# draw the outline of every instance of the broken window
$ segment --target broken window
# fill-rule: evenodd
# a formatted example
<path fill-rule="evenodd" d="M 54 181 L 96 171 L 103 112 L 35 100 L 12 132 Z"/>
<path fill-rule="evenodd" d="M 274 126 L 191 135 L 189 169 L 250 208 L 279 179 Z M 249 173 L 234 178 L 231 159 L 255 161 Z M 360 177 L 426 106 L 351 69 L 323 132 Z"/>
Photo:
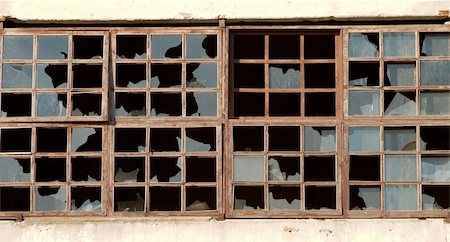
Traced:
<path fill-rule="evenodd" d="M 0 211 L 4 212 L 13 211 L 30 211 L 30 189 L 27 187 L 0 187 Z"/>
<path fill-rule="evenodd" d="M 383 52 L 384 56 L 389 57 L 415 57 L 415 33 L 411 32 L 385 32 L 383 35 L 383 45 L 384 49 Z"/>
<path fill-rule="evenodd" d="M 131 59 L 141 59 L 146 58 L 147 50 L 147 36 L 145 35 L 117 35 L 116 38 L 116 57 L 118 58 Z"/>
<path fill-rule="evenodd" d="M 447 32 L 440 32 L 442 33 L 437 32 L 433 33 L 432 32 L 430 33 L 420 33 L 420 55 L 423 56 L 450 56 L 450 34 Z"/>
<path fill-rule="evenodd" d="M 71 211 L 83 212 L 96 211 L 101 211 L 101 187 L 73 187 L 71 190 Z"/>
<path fill-rule="evenodd" d="M 36 197 L 35 198 L 35 207 L 36 211 L 56 211 L 54 212 L 61 211 L 65 211 L 67 206 L 66 193 L 66 187 L 60 186 L 62 187 L 47 187 L 36 187 L 35 190 Z"/>
<path fill-rule="evenodd" d="M 379 53 L 379 37 L 378 33 L 352 33 L 350 34 L 349 35 L 349 40 L 348 53 L 349 57 L 377 57 Z"/>
<path fill-rule="evenodd" d="M 30 158 L 24 158 L 4 157 L 0 157 L 0 182 L 30 182 L 30 164 L 31 166 Z"/>

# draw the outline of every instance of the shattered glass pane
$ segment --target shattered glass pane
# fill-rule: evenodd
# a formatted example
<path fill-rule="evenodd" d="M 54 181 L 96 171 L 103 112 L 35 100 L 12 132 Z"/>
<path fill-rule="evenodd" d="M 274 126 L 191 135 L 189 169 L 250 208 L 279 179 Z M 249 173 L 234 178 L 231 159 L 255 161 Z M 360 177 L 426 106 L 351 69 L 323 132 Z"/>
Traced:
<path fill-rule="evenodd" d="M 310 186 L 306 186 L 305 191 L 305 208 L 308 210 L 335 210 L 336 208 L 336 187 L 330 187 Z"/>
<path fill-rule="evenodd" d="M 350 157 L 349 180 L 354 181 L 380 181 L 380 155 L 370 156 L 363 156 L 351 155 Z"/>
<path fill-rule="evenodd" d="M 12 117 L 27 116 L 31 116 L 31 105 L 32 107 L 31 101 L 32 97 L 31 93 L 27 94 L 5 93 L 1 93 L 1 109 L 0 116 L 3 117 Z"/>
<path fill-rule="evenodd" d="M 101 59 L 103 56 L 103 36 L 83 36 L 79 35 L 81 36 L 73 36 L 73 43 L 74 59 Z"/>
<path fill-rule="evenodd" d="M 349 151 L 380 151 L 380 127 L 367 127 L 361 126 L 357 127 L 355 126 L 353 127 L 349 127 Z"/>
<path fill-rule="evenodd" d="M 30 158 L 20 158 L 4 157 L 0 157 L 0 182 L 26 182 L 30 181 Z"/>
<path fill-rule="evenodd" d="M 270 187 L 269 188 L 269 209 L 272 210 L 299 210 L 300 208 L 300 188 L 298 187 L 280 187 L 272 186 Z"/>
<path fill-rule="evenodd" d="M 186 86 L 192 88 L 217 88 L 217 63 L 190 63 L 185 65 L 187 70 L 186 75 L 187 75 L 186 80 L 187 81 Z"/>
<path fill-rule="evenodd" d="M 114 211 L 127 212 L 144 211 L 145 197 L 145 192 L 144 187 L 114 187 Z"/>
<path fill-rule="evenodd" d="M 270 64 L 269 67 L 269 88 L 300 88 L 300 65 L 285 64 L 281 65 L 282 64 Z"/>
<path fill-rule="evenodd" d="M 38 182 L 66 182 L 66 158 L 57 158 L 41 157 L 35 159 L 35 171 L 36 169 L 35 180 Z"/>
<path fill-rule="evenodd" d="M 71 166 L 72 164 L 71 173 L 72 171 L 71 177 L 72 181 L 85 182 L 93 182 L 102 180 L 102 157 L 72 157 Z"/>
<path fill-rule="evenodd" d="M 30 188 L 5 187 L 0 187 L 0 211 L 30 211 Z"/>
<path fill-rule="evenodd" d="M 415 127 L 385 127 L 384 132 L 384 149 L 387 150 L 416 150 L 416 136 Z"/>
<path fill-rule="evenodd" d="M 300 181 L 300 157 L 285 157 L 275 156 L 273 157 L 269 157 L 268 164 L 268 180 L 273 181 Z"/>
<path fill-rule="evenodd" d="M 181 129 L 177 128 L 150 128 L 150 150 L 153 152 L 178 152 L 182 150 L 181 143 Z"/>
<path fill-rule="evenodd" d="M 421 161 L 421 171 L 422 177 L 421 177 L 423 181 L 450 181 L 450 156 L 422 156 Z"/>
<path fill-rule="evenodd" d="M 269 35 L 269 59 L 300 59 L 300 35 Z"/>
<path fill-rule="evenodd" d="M 72 152 L 93 151 L 101 151 L 102 149 L 102 132 L 101 128 L 72 128 L 72 144 L 71 148 Z"/>
<path fill-rule="evenodd" d="M 171 116 L 181 116 L 182 114 L 182 100 L 181 93 L 151 93 L 151 110 L 150 115 L 153 116 L 160 116 L 164 117 Z"/>
<path fill-rule="evenodd" d="M 151 157 L 150 162 L 150 182 L 181 182 L 183 164 L 182 163 L 182 157 Z"/>
<path fill-rule="evenodd" d="M 67 96 L 64 92 L 64 94 L 54 93 L 38 93 L 37 96 L 37 116 L 41 117 L 56 116 L 66 116 L 67 111 L 66 106 L 67 108 Z"/>
<path fill-rule="evenodd" d="M 99 187 L 75 187 L 71 188 L 71 211 L 101 211 L 101 188 Z"/>
<path fill-rule="evenodd" d="M 145 173 L 145 157 L 115 157 L 114 176 L 114 182 L 143 182 L 145 179 L 144 175 Z"/>
<path fill-rule="evenodd" d="M 379 64 L 378 62 L 374 63 L 368 62 L 350 62 L 349 65 L 349 69 L 350 73 L 349 78 L 349 86 L 378 86 L 380 85 L 379 80 Z"/>
<path fill-rule="evenodd" d="M 450 61 L 420 61 L 420 71 L 421 75 L 420 82 L 422 86 L 435 86 L 439 85 L 446 86 L 450 86 Z"/>
<path fill-rule="evenodd" d="M 145 128 L 115 128 L 115 152 L 145 152 L 145 148 L 146 132 Z"/>
<path fill-rule="evenodd" d="M 383 38 L 384 56 L 389 57 L 415 57 L 415 33 L 411 32 L 412 33 L 404 33 L 400 32 L 396 33 L 392 32 L 391 33 L 385 32 Z"/>
<path fill-rule="evenodd" d="M 305 126 L 304 131 L 304 151 L 334 151 L 336 150 L 336 132 L 334 127 L 311 127 Z"/>
<path fill-rule="evenodd" d="M 413 63 L 386 63 L 385 66 L 385 76 L 384 85 L 387 86 L 414 86 L 416 78 L 415 73 L 415 64 Z"/>
<path fill-rule="evenodd" d="M 420 114 L 437 115 L 441 115 L 450 114 L 450 92 L 445 92 L 421 91 L 420 96 Z"/>
<path fill-rule="evenodd" d="M 385 185 L 385 210 L 417 210 L 417 185 Z"/>
<path fill-rule="evenodd" d="M 186 157 L 186 182 L 216 182 L 216 158 L 201 157 L 197 157 L 193 156 L 194 157 Z"/>
<path fill-rule="evenodd" d="M 412 115 L 416 113 L 416 111 L 415 92 L 401 92 L 391 91 L 387 91 L 385 92 L 384 105 L 385 111 L 383 112 L 387 115 Z"/>
<path fill-rule="evenodd" d="M 187 45 L 186 50 L 186 54 L 187 58 L 208 59 L 212 59 L 217 58 L 217 36 L 215 35 L 187 35 L 186 37 Z"/>
<path fill-rule="evenodd" d="M 66 187 L 62 186 L 63 187 L 36 187 L 35 194 L 35 207 L 36 211 L 66 211 Z"/>
<path fill-rule="evenodd" d="M 304 158 L 304 181 L 335 181 L 336 177 L 335 156 L 308 156 Z"/>
<path fill-rule="evenodd" d="M 450 56 L 450 33 L 446 32 L 442 33 L 420 33 L 420 42 L 421 56 Z"/>
<path fill-rule="evenodd" d="M 379 210 L 381 207 L 381 188 L 378 186 L 350 186 L 350 210 Z"/>
<path fill-rule="evenodd" d="M 233 159 L 233 181 L 264 181 L 264 156 L 239 156 L 235 155 Z"/>
<path fill-rule="evenodd" d="M 421 144 L 420 146 L 422 150 L 450 150 L 450 126 L 421 126 L 420 128 L 420 132 Z"/>
<path fill-rule="evenodd" d="M 8 129 L 2 128 L 0 131 L 0 152 L 31 152 L 31 128 Z"/>
<path fill-rule="evenodd" d="M 32 65 L 30 64 L 3 64 L 2 69 L 2 88 L 31 88 L 32 84 Z"/>
<path fill-rule="evenodd" d="M 37 67 L 37 84 L 38 88 L 66 88 L 67 86 L 67 75 L 68 71 L 67 69 L 67 65 L 63 64 L 38 64 Z"/>
<path fill-rule="evenodd" d="M 181 58 L 182 54 L 182 40 L 181 35 L 152 35 L 151 38 L 151 55 L 153 59 L 178 58 Z"/>
<path fill-rule="evenodd" d="M 115 115 L 118 116 L 145 116 L 146 114 L 146 93 L 136 93 L 120 92 L 116 92 L 115 109 Z"/>
<path fill-rule="evenodd" d="M 385 181 L 416 181 L 417 179 L 416 157 L 412 155 L 404 156 L 406 155 L 385 155 L 385 167 L 384 165 L 385 173 Z M 422 171 L 423 173 L 423 168 Z"/>
<path fill-rule="evenodd" d="M 192 92 L 188 92 L 187 94 L 186 92 L 186 116 L 217 116 L 217 94 L 215 93 Z"/>
<path fill-rule="evenodd" d="M 151 64 L 151 87 L 156 88 L 180 88 L 181 86 L 182 68 L 182 64 Z"/>
<path fill-rule="evenodd" d="M 75 116 L 100 116 L 101 112 L 102 94 L 75 94 L 77 95 L 72 95 L 72 101 L 73 105 L 72 110 L 72 115 Z"/>
<path fill-rule="evenodd" d="M 236 186 L 234 189 L 234 209 L 237 210 L 257 210 L 264 209 L 264 187 L 260 186 Z"/>
<path fill-rule="evenodd" d="M 379 41 L 378 34 L 376 33 L 350 33 L 349 36 L 349 54 L 348 52 L 349 57 L 377 57 L 378 55 L 379 45 Z"/>
<path fill-rule="evenodd" d="M 11 35 L 11 36 L 6 35 L 4 36 L 3 37 L 3 59 L 32 59 L 33 55 L 33 36 L 29 35 L 25 35 L 21 36 L 20 35 L 16 36 Z"/>
<path fill-rule="evenodd" d="M 145 35 L 117 35 L 116 38 L 116 46 L 117 44 L 116 56 L 117 58 L 122 59 L 126 58 L 129 59 L 145 59 L 146 57 L 147 41 L 147 36 Z"/>
<path fill-rule="evenodd" d="M 300 126 L 272 126 L 268 128 L 269 138 L 268 136 L 269 150 L 272 151 L 300 151 Z"/>
<path fill-rule="evenodd" d="M 264 88 L 265 84 L 265 70 L 263 64 L 248 64 L 234 63 L 234 79 L 233 77 L 234 84 L 234 88 Z"/>
<path fill-rule="evenodd" d="M 235 35 L 234 38 L 234 58 L 237 59 L 263 59 L 264 57 L 264 35 Z"/>
<path fill-rule="evenodd" d="M 146 86 L 146 65 L 144 64 L 116 64 L 116 85 L 117 87 L 140 88 L 145 88 Z"/>
<path fill-rule="evenodd" d="M 216 188 L 214 187 L 187 187 L 186 190 L 186 209 L 187 211 L 210 210 L 216 210 L 217 204 L 216 206 L 217 201 L 216 196 Z"/>
<path fill-rule="evenodd" d="M 42 36 L 42 35 L 37 37 L 38 49 L 38 59 L 67 59 L 68 57 L 68 36 Z"/>
<path fill-rule="evenodd" d="M 233 129 L 233 133 L 234 151 L 264 151 L 264 127 L 260 126 L 234 126 Z"/>
<path fill-rule="evenodd" d="M 380 92 L 360 91 L 349 91 L 349 115 L 379 115 L 380 109 Z"/>
<path fill-rule="evenodd" d="M 435 210 L 450 209 L 450 186 L 448 185 L 423 185 L 422 188 L 422 206 L 423 210 Z"/>
<path fill-rule="evenodd" d="M 181 211 L 181 187 L 150 187 L 149 191 L 150 195 L 150 211 Z"/>
<path fill-rule="evenodd" d="M 215 151 L 216 149 L 216 128 L 212 127 L 207 127 L 203 128 L 186 128 L 186 152 L 207 151 Z"/>

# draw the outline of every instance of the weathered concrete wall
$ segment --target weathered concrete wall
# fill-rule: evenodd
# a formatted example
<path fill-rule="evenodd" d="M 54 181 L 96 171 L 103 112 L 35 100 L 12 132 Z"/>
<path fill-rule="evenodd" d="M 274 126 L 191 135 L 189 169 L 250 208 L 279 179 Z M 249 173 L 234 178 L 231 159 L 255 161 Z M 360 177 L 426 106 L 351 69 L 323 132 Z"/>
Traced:
<path fill-rule="evenodd" d="M 341 18 L 345 19 L 366 18 L 397 17 L 421 17 L 438 16 L 440 10 L 450 10 L 450 0 L 318 0 L 197 0 L 114 0 L 110 1 L 98 0 L 0 0 L 0 15 L 8 16 L 22 20 L 182 20 L 191 19 L 195 20 L 225 18 L 232 19 L 300 19 Z"/>
<path fill-rule="evenodd" d="M 411 219 L 387 219 L 383 220 L 369 219 L 337 220 L 319 220 L 315 219 L 297 220 L 230 220 L 220 221 L 205 219 L 173 218 L 153 219 L 97 219 L 73 218 L 67 219 L 61 218 L 55 219 L 29 218 L 22 222 L 0 221 L 0 241 L 90 241 L 118 241 L 122 242 L 135 241 L 175 242 L 179 241 L 188 242 L 206 241 L 210 242 L 223 241 L 275 242 L 280 241 L 372 241 L 376 242 L 387 241 L 403 241 L 440 242 L 450 241 L 450 224 L 445 224 L 442 219 L 429 219 L 425 220 Z"/>

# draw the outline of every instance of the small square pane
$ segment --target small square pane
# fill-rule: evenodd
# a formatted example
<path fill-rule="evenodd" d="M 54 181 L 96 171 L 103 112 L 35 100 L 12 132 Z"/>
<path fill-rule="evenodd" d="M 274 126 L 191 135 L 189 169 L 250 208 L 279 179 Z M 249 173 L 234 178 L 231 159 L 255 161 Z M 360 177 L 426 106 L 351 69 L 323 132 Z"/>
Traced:
<path fill-rule="evenodd" d="M 233 158 L 233 181 L 264 181 L 264 156 L 239 156 L 235 155 Z"/>
<path fill-rule="evenodd" d="M 125 64 L 119 63 L 121 64 L 116 64 L 116 85 L 117 87 L 140 88 L 145 88 L 146 86 L 146 77 L 147 71 L 146 64 Z"/>
<path fill-rule="evenodd" d="M 96 128 L 84 127 L 82 128 L 72 128 L 71 147 L 71 152 L 84 152 L 101 151 L 103 143 L 102 142 L 102 128 Z"/>
<path fill-rule="evenodd" d="M 145 157 L 116 157 L 114 161 L 114 182 L 145 182 Z"/>
<path fill-rule="evenodd" d="M 72 116 L 100 116 L 102 112 L 101 110 L 102 108 L 102 94 L 75 94 L 77 95 L 72 95 Z"/>
<path fill-rule="evenodd" d="M 380 127 L 367 127 L 361 126 L 359 127 L 349 127 L 349 151 L 380 151 Z"/>
<path fill-rule="evenodd" d="M 273 64 L 269 66 L 269 88 L 300 88 L 300 66 L 291 64 Z"/>
<path fill-rule="evenodd" d="M 416 114 L 416 96 L 415 92 L 407 92 L 389 91 L 385 91 L 384 96 L 384 111 L 385 115 L 412 115 Z"/>
<path fill-rule="evenodd" d="M 349 94 L 349 110 L 348 108 L 349 115 L 379 115 L 380 111 L 380 92 L 362 91 L 350 91 Z"/>
<path fill-rule="evenodd" d="M 37 116 L 41 117 L 62 116 L 66 116 L 67 112 L 67 95 L 64 93 L 38 93 L 37 96 Z"/>
<path fill-rule="evenodd" d="M 348 52 L 349 57 L 376 57 L 378 56 L 379 48 L 379 40 L 378 33 L 353 33 L 349 34 L 349 54 Z"/>
<path fill-rule="evenodd" d="M 217 58 L 217 36 L 215 35 L 187 35 L 186 37 L 187 45 L 186 50 L 186 54 L 187 58 L 200 59 L 212 59 Z"/>
<path fill-rule="evenodd" d="M 101 187 L 71 187 L 71 211 L 83 212 L 101 211 Z"/>
<path fill-rule="evenodd" d="M 182 157 L 150 157 L 150 182 L 181 182 L 183 174 L 182 170 L 183 166 Z"/>
<path fill-rule="evenodd" d="M 202 116 L 200 117 L 208 116 L 213 117 L 217 116 L 217 93 L 192 92 L 186 92 L 186 116 Z"/>
<path fill-rule="evenodd" d="M 115 115 L 118 116 L 145 116 L 146 114 L 146 93 L 136 93 L 120 92 L 116 92 L 115 107 Z"/>
<path fill-rule="evenodd" d="M 181 88 L 182 76 L 182 64 L 162 64 L 156 63 L 158 64 L 151 64 L 151 82 L 150 84 L 152 88 Z"/>
<path fill-rule="evenodd" d="M 264 35 L 256 35 L 250 34 L 252 35 L 235 35 L 234 38 L 234 58 L 237 59 L 263 59 L 264 57 Z"/>
<path fill-rule="evenodd" d="M 31 165 L 30 158 L 22 158 L 4 157 L 0 157 L 0 182 L 30 182 L 30 169 Z"/>
<path fill-rule="evenodd" d="M 445 60 L 443 61 L 420 61 L 420 71 L 421 75 L 420 80 L 420 84 L 423 86 L 450 86 L 450 61 Z"/>
<path fill-rule="evenodd" d="M 273 156 L 269 157 L 268 164 L 268 181 L 300 181 L 300 157 L 291 157 Z"/>
<path fill-rule="evenodd" d="M 450 92 L 442 91 L 444 92 L 434 91 L 421 91 L 420 96 L 420 114 L 425 115 L 446 115 L 450 114 Z"/>
<path fill-rule="evenodd" d="M 65 64 L 37 64 L 37 88 L 66 88 L 67 86 L 68 66 Z"/>
<path fill-rule="evenodd" d="M 417 185 L 385 185 L 385 210 L 417 210 Z"/>
<path fill-rule="evenodd" d="M 304 131 L 304 147 L 305 151 L 323 151 L 321 152 L 336 151 L 336 132 L 334 127 L 309 127 L 305 126 Z"/>
<path fill-rule="evenodd" d="M 73 36 L 73 51 L 74 59 L 101 59 L 103 58 L 103 54 L 104 36 L 103 36 L 78 35 L 80 36 Z"/>
<path fill-rule="evenodd" d="M 385 173 L 384 171 L 386 181 L 413 181 L 417 180 L 417 172 L 416 157 L 412 155 L 404 156 L 406 155 L 386 155 L 385 158 L 385 167 L 384 165 Z"/>
<path fill-rule="evenodd" d="M 234 203 L 233 208 L 236 210 L 258 210 L 263 209 L 265 208 L 264 195 L 264 187 L 262 186 L 236 186 L 234 189 Z"/>
<path fill-rule="evenodd" d="M 37 40 L 38 44 L 38 59 L 67 59 L 68 57 L 68 36 L 38 36 Z"/>
<path fill-rule="evenodd" d="M 271 186 L 269 189 L 269 210 L 300 210 L 300 205 L 301 201 L 300 196 L 300 187 L 275 186 Z"/>
<path fill-rule="evenodd" d="M 217 88 L 217 63 L 190 63 L 186 65 L 187 72 L 186 83 L 187 88 Z"/>
<path fill-rule="evenodd" d="M 11 35 L 6 35 L 4 36 L 3 37 L 3 59 L 32 59 L 33 57 L 33 36 L 29 35 L 23 36 L 19 35 L 15 36 Z"/>
<path fill-rule="evenodd" d="M 384 85 L 387 86 L 414 86 L 415 84 L 416 77 L 415 73 L 416 69 L 414 63 L 386 63 L 385 66 L 385 76 Z"/>
<path fill-rule="evenodd" d="M 181 211 L 181 187 L 149 187 L 150 205 L 150 211 Z"/>
<path fill-rule="evenodd" d="M 151 38 L 151 58 L 155 59 L 176 58 L 181 58 L 182 54 L 182 40 L 181 35 L 152 35 Z"/>
<path fill-rule="evenodd" d="M 405 33 L 397 32 L 399 33 L 390 32 L 392 33 L 385 32 L 383 35 L 384 56 L 389 57 L 415 57 L 415 33 L 411 32 L 412 33 Z"/>
<path fill-rule="evenodd" d="M 145 205 L 145 187 L 114 187 L 114 211 L 129 212 L 144 211 Z"/>
<path fill-rule="evenodd" d="M 186 210 L 189 211 L 197 211 L 212 210 L 216 210 L 217 206 L 217 197 L 216 188 L 214 187 L 187 187 L 186 190 Z"/>
<path fill-rule="evenodd" d="M 269 59 L 300 59 L 300 35 L 269 35 Z"/>
<path fill-rule="evenodd" d="M 144 59 L 146 58 L 147 46 L 147 39 L 146 35 L 117 35 L 116 38 L 116 46 L 117 44 L 116 50 L 116 57 L 122 59 Z"/>
<path fill-rule="evenodd" d="M 385 127 L 384 132 L 384 150 L 395 150 L 400 151 L 416 150 L 416 136 L 415 127 Z"/>
<path fill-rule="evenodd" d="M 450 33 L 446 32 L 441 32 L 443 33 L 420 33 L 420 40 L 421 56 L 450 56 Z"/>
<path fill-rule="evenodd" d="M 200 152 L 215 151 L 216 149 L 216 128 L 214 127 L 203 127 L 201 128 L 186 128 L 186 151 L 189 152 Z"/>
<path fill-rule="evenodd" d="M 425 181 L 450 181 L 450 156 L 426 156 L 422 155 L 421 162 L 421 170 L 422 180 Z"/>
<path fill-rule="evenodd" d="M 423 210 L 437 210 L 450 209 L 450 185 L 422 185 L 422 206 Z"/>
<path fill-rule="evenodd" d="M 380 186 L 350 186 L 350 210 L 379 210 L 381 207 L 381 190 Z"/>
<path fill-rule="evenodd" d="M 67 202 L 66 197 L 66 189 L 65 185 L 60 187 L 35 187 L 35 207 L 36 211 L 65 211 Z"/>
<path fill-rule="evenodd" d="M 2 88 L 31 88 L 32 86 L 32 65 L 30 64 L 3 64 L 2 69 Z"/>

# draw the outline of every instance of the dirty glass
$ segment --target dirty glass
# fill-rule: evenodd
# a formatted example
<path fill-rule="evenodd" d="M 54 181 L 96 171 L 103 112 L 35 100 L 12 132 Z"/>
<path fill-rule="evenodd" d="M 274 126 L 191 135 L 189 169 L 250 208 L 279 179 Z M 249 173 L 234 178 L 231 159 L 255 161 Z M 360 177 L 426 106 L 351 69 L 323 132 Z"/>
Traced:
<path fill-rule="evenodd" d="M 233 181 L 264 181 L 264 156 L 241 156 L 235 155 L 233 158 Z"/>
<path fill-rule="evenodd" d="M 404 32 L 406 33 L 397 32 L 399 33 L 390 32 L 392 33 L 386 32 L 383 35 L 384 57 L 415 57 L 415 33 L 411 32 L 412 33 Z"/>
<path fill-rule="evenodd" d="M 417 210 L 417 185 L 385 185 L 385 210 Z"/>
<path fill-rule="evenodd" d="M 37 47 L 38 51 L 38 55 L 37 58 L 40 59 L 67 59 L 68 57 L 68 36 L 38 36 L 37 39 L 38 46 Z"/>
<path fill-rule="evenodd" d="M 420 114 L 437 115 L 446 115 L 450 114 L 450 92 L 441 92 L 425 91 L 421 91 L 420 96 Z"/>
<path fill-rule="evenodd" d="M 350 158 L 349 176 L 349 180 L 354 181 L 380 181 L 380 155 L 373 155 L 375 156 L 369 155 L 365 156 L 359 155 L 351 155 Z"/>
<path fill-rule="evenodd" d="M 381 188 L 378 186 L 350 186 L 350 210 L 379 210 L 381 207 Z"/>
<path fill-rule="evenodd" d="M 217 116 L 217 93 L 195 92 L 187 92 L 186 95 L 186 116 L 202 116 L 200 117 L 209 116 Z"/>
<path fill-rule="evenodd" d="M 4 157 L 0 157 L 0 182 L 26 182 L 30 181 L 30 158 L 20 158 Z"/>
<path fill-rule="evenodd" d="M 376 57 L 378 56 L 379 46 L 379 41 L 378 34 L 376 33 L 352 33 L 350 34 L 349 35 L 349 54 L 348 52 L 349 57 Z"/>
<path fill-rule="evenodd" d="M 450 181 L 450 156 L 422 156 L 421 161 L 421 168 L 422 180 L 425 181 Z"/>
<path fill-rule="evenodd" d="M 67 86 L 67 65 L 61 64 L 37 64 L 37 87 L 40 88 L 66 88 Z"/>
<path fill-rule="evenodd" d="M 117 87 L 140 88 L 145 88 L 146 86 L 146 64 L 116 64 L 116 85 Z"/>
<path fill-rule="evenodd" d="M 58 116 L 66 116 L 67 111 L 66 107 L 67 105 L 67 96 L 64 92 L 64 94 L 50 93 L 38 93 L 37 96 L 37 116 L 41 117 Z"/>
<path fill-rule="evenodd" d="M 439 85 L 444 86 L 450 86 L 450 61 L 421 61 L 420 66 L 420 71 L 421 75 L 420 82 L 422 86 L 435 86 Z"/>
<path fill-rule="evenodd" d="M 270 187 L 269 188 L 269 209 L 272 210 L 299 210 L 300 208 L 300 188 L 298 187 L 286 187 L 272 186 Z"/>
<path fill-rule="evenodd" d="M 151 58 L 154 59 L 177 58 L 181 58 L 182 54 L 182 36 L 180 35 L 152 35 L 151 38 Z"/>
<path fill-rule="evenodd" d="M 379 92 L 363 91 L 349 91 L 349 115 L 379 115 L 380 109 L 380 96 Z"/>
<path fill-rule="evenodd" d="M 210 151 L 215 151 L 216 149 L 216 128 L 214 127 L 206 127 L 204 128 L 186 128 L 186 150 L 187 152 Z"/>
<path fill-rule="evenodd" d="M 390 91 L 386 91 L 384 97 L 384 111 L 385 115 L 412 115 L 416 113 L 415 92 L 402 92 Z"/>
<path fill-rule="evenodd" d="M 182 170 L 183 166 L 181 157 L 150 157 L 150 182 L 181 182 L 182 176 Z"/>
<path fill-rule="evenodd" d="M 145 157 L 116 157 L 115 160 L 114 171 L 115 169 L 114 176 L 114 182 L 142 182 L 146 180 L 144 176 L 145 172 Z"/>
<path fill-rule="evenodd" d="M 217 36 L 215 35 L 187 35 L 186 38 L 187 45 L 186 50 L 186 54 L 187 58 L 200 59 L 212 59 L 217 58 Z"/>
<path fill-rule="evenodd" d="M 367 127 L 361 126 L 359 127 L 349 127 L 349 151 L 380 151 L 380 127 Z"/>
<path fill-rule="evenodd" d="M 450 33 L 446 32 L 448 33 L 420 33 L 420 37 L 421 43 L 420 41 L 421 56 L 450 56 Z"/>
<path fill-rule="evenodd" d="M 385 66 L 385 76 L 384 85 L 387 86 L 414 86 L 416 78 L 415 73 L 415 64 L 413 63 L 386 63 Z"/>
<path fill-rule="evenodd" d="M 181 211 L 181 187 L 149 187 L 150 199 L 150 211 Z"/>
<path fill-rule="evenodd" d="M 217 88 L 217 63 L 190 63 L 185 65 L 187 70 L 186 75 L 187 75 L 186 80 L 186 86 L 190 88 Z"/>
<path fill-rule="evenodd" d="M 258 210 L 263 209 L 265 208 L 264 203 L 264 187 L 260 186 L 236 186 L 234 189 L 234 209 L 237 210 Z"/>
<path fill-rule="evenodd" d="M 2 88 L 31 88 L 32 86 L 32 65 L 30 64 L 3 64 L 2 69 Z"/>
<path fill-rule="evenodd" d="M 77 151 L 75 152 L 90 151 L 101 151 L 102 149 L 102 133 L 101 128 L 73 128 L 72 131 L 72 146 L 71 148 L 72 152 Z"/>
<path fill-rule="evenodd" d="M 311 127 L 305 126 L 304 131 L 304 150 L 307 151 L 336 151 L 336 136 L 334 127 Z"/>
<path fill-rule="evenodd" d="M 132 93 L 120 92 L 116 92 L 115 109 L 115 115 L 118 116 L 145 116 L 146 114 L 146 93 Z"/>
<path fill-rule="evenodd" d="M 182 80 L 181 81 L 182 73 L 182 64 L 151 64 L 151 87 L 156 88 L 180 88 Z"/>
<path fill-rule="evenodd" d="M 216 210 L 217 204 L 216 206 L 217 201 L 216 194 L 216 188 L 214 187 L 187 187 L 186 190 L 186 210 L 189 211 L 213 210 Z"/>
<path fill-rule="evenodd" d="M 386 155 L 384 162 L 385 162 L 384 167 L 385 181 L 416 181 L 417 179 L 416 157 L 413 155 Z"/>
<path fill-rule="evenodd" d="M 114 187 L 114 211 L 127 212 L 144 211 L 145 197 L 145 187 Z"/>
<path fill-rule="evenodd" d="M 291 64 L 270 64 L 269 67 L 269 88 L 300 88 L 300 66 Z"/>
<path fill-rule="evenodd" d="M 264 127 L 260 126 L 234 126 L 233 129 L 233 135 L 234 151 L 264 151 Z"/>
<path fill-rule="evenodd" d="M 336 181 L 336 173 L 335 156 L 305 156 L 304 159 L 304 181 Z"/>
<path fill-rule="evenodd" d="M 88 211 L 100 211 L 101 209 L 101 188 L 99 187 L 72 187 L 71 190 L 71 211 L 79 211 L 77 212 L 83 211 L 87 212 Z"/>
<path fill-rule="evenodd" d="M 24 36 L 19 35 L 15 36 L 11 35 L 7 35 L 3 36 L 3 59 L 32 59 L 33 57 L 33 36 L 29 35 L 22 35 Z"/>
<path fill-rule="evenodd" d="M 416 136 L 415 127 L 385 127 L 384 132 L 384 149 L 387 150 L 416 150 Z"/>
<path fill-rule="evenodd" d="M 116 58 L 123 59 L 145 59 L 146 57 L 147 43 L 147 39 L 146 35 L 116 35 Z"/>
<path fill-rule="evenodd" d="M 300 181 L 300 157 L 290 157 L 272 156 L 274 157 L 269 157 L 268 162 L 268 181 Z"/>
<path fill-rule="evenodd" d="M 35 207 L 36 211 L 62 211 L 66 210 L 66 187 L 35 187 Z"/>

